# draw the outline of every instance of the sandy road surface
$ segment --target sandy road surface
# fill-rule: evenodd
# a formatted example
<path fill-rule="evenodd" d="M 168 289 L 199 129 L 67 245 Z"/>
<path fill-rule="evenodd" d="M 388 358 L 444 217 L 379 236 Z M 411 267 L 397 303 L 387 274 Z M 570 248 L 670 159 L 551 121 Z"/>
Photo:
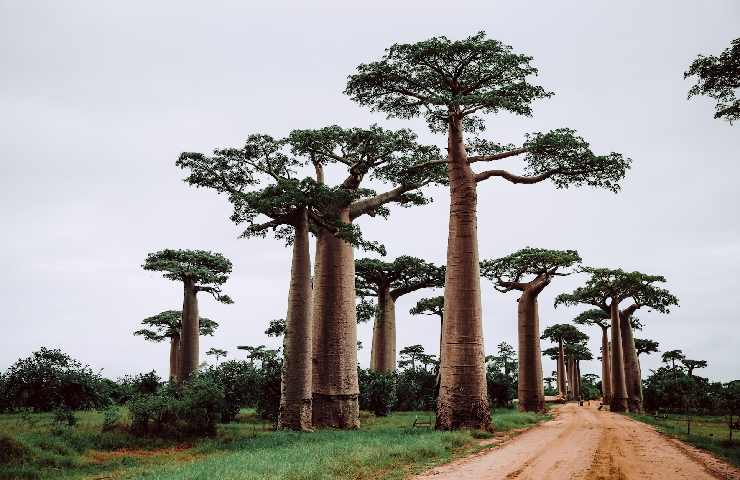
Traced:
<path fill-rule="evenodd" d="M 498 448 L 436 468 L 417 477 L 418 480 L 496 480 L 500 479 L 565 480 L 657 479 L 668 480 L 740 479 L 740 471 L 708 454 L 675 440 L 664 437 L 649 426 L 620 415 L 598 410 L 595 402 L 589 407 L 570 404 L 560 407 L 557 418 L 524 433 Z"/>

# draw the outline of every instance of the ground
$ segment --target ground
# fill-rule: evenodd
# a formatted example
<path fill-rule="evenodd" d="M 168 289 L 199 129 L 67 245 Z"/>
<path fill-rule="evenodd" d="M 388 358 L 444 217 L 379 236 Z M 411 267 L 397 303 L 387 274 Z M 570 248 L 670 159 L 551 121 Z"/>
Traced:
<path fill-rule="evenodd" d="M 362 413 L 363 428 L 355 431 L 322 430 L 312 433 L 274 432 L 250 410 L 240 414 L 239 422 L 220 426 L 217 437 L 203 440 L 166 440 L 132 437 L 123 428 L 101 433 L 102 415 L 96 412 L 78 412 L 79 423 L 76 427 L 54 426 L 51 414 L 26 414 L 0 415 L 0 480 L 19 479 L 53 479 L 68 480 L 91 479 L 150 479 L 154 480 L 187 479 L 259 480 L 276 479 L 399 479 L 481 449 L 481 438 L 489 435 L 484 432 L 437 432 L 428 428 L 411 428 L 415 418 L 435 421 L 430 412 L 402 412 L 383 418 Z M 520 413 L 512 410 L 496 410 L 492 416 L 498 431 L 512 431 L 544 420 L 546 416 Z"/>
<path fill-rule="evenodd" d="M 524 433 L 500 447 L 431 470 L 417 477 L 417 480 L 495 480 L 499 479 L 566 480 L 599 480 L 624 479 L 647 480 L 651 479 L 668 480 L 740 479 L 740 470 L 714 457 L 708 453 L 661 434 L 652 427 L 623 415 L 597 410 L 597 401 L 581 407 L 573 403 L 558 407 L 555 420 L 543 424 Z"/>

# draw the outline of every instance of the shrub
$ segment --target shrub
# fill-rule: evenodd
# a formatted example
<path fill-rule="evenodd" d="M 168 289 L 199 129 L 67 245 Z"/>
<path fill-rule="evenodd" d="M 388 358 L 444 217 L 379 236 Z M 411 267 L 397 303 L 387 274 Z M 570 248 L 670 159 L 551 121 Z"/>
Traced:
<path fill-rule="evenodd" d="M 387 373 L 370 370 L 369 369 L 360 371 L 361 382 L 360 387 L 360 408 L 371 411 L 378 416 L 387 416 L 395 404 L 397 399 L 396 394 L 397 376 L 395 372 Z"/>
<path fill-rule="evenodd" d="M 35 411 L 51 411 L 57 408 L 65 408 L 74 410 L 104 407 L 110 403 L 107 386 L 102 377 L 58 349 L 49 349 L 42 347 L 39 351 L 35 352 L 28 358 L 20 359 L 3 374 L 0 383 L 0 407 L 5 411 L 14 411 L 24 408 L 29 408 Z"/>
<path fill-rule="evenodd" d="M 252 363 L 238 360 L 229 360 L 215 366 L 210 366 L 202 371 L 200 375 L 210 378 L 222 387 L 224 394 L 224 407 L 221 413 L 222 422 L 226 423 L 234 420 L 242 407 L 253 407 L 257 405 L 260 377 L 260 372 Z"/>
<path fill-rule="evenodd" d="M 281 394 L 281 380 L 282 358 L 275 355 L 262 360 L 261 367 L 258 371 L 257 382 L 257 402 L 256 406 L 257 414 L 263 419 L 272 421 L 276 426 L 278 418 Z"/>
<path fill-rule="evenodd" d="M 0 464 L 4 465 L 15 464 L 20 464 L 28 461 L 31 457 L 31 451 L 27 446 L 8 436 L 4 435 L 0 435 Z"/>

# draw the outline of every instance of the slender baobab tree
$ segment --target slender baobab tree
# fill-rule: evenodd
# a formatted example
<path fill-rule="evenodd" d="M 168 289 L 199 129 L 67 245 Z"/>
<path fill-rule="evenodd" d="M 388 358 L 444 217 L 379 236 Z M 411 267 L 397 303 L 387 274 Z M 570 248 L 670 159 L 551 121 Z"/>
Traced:
<path fill-rule="evenodd" d="M 199 361 L 199 351 L 200 321 L 197 296 L 198 292 L 205 292 L 211 294 L 219 302 L 228 304 L 233 303 L 230 297 L 222 293 L 221 287 L 227 280 L 232 268 L 231 262 L 221 254 L 200 250 L 178 250 L 167 249 L 148 255 L 143 266 L 144 270 L 164 272 L 163 276 L 168 279 L 183 282 L 184 296 L 182 315 L 182 323 L 180 341 L 180 353 L 178 361 L 178 381 L 187 380 L 198 367 Z"/>
<path fill-rule="evenodd" d="M 626 272 L 621 269 L 613 269 L 586 267 L 582 271 L 591 275 L 584 286 L 578 288 L 569 294 L 561 294 L 556 298 L 555 305 L 563 304 L 567 305 L 586 304 L 595 306 L 610 314 L 611 330 L 611 380 L 612 396 L 610 407 L 612 411 L 619 412 L 628 410 L 638 412 L 642 410 L 642 393 L 640 371 L 634 342 L 632 314 L 642 307 L 647 307 L 662 313 L 669 313 L 670 306 L 677 305 L 679 300 L 668 291 L 655 285 L 666 281 L 663 276 L 645 274 L 640 272 Z M 620 311 L 620 302 L 630 299 L 632 304 Z"/>
<path fill-rule="evenodd" d="M 356 286 L 357 295 L 362 298 L 377 297 L 377 305 L 374 309 L 376 313 L 373 330 L 370 369 L 389 373 L 396 369 L 396 336 L 395 303 L 402 296 L 426 288 L 440 288 L 444 286 L 445 269 L 416 257 L 402 256 L 391 262 L 367 258 L 355 260 Z"/>
<path fill-rule="evenodd" d="M 575 250 L 551 250 L 527 247 L 503 258 L 482 261 L 480 267 L 482 276 L 494 282 L 494 289 L 504 293 L 515 290 L 521 292 L 518 302 L 518 355 L 519 359 L 518 396 L 518 408 L 522 411 L 543 412 L 545 407 L 543 377 L 541 358 L 540 333 L 538 307 L 538 296 L 555 276 L 564 276 L 573 273 L 573 269 L 582 260 Z"/>
<path fill-rule="evenodd" d="M 147 327 L 136 331 L 133 334 L 137 336 L 142 336 L 146 340 L 158 343 L 168 339 L 170 343 L 169 364 L 169 377 L 171 381 L 177 381 L 178 377 L 178 366 L 180 354 L 180 344 L 182 325 L 182 311 L 168 310 L 142 320 L 141 324 Z M 199 334 L 202 336 L 212 336 L 215 330 L 219 326 L 217 322 L 206 318 L 200 317 L 199 322 Z"/>
<path fill-rule="evenodd" d="M 565 346 L 571 344 L 576 344 L 584 342 L 588 339 L 588 336 L 578 330 L 575 326 L 568 324 L 556 324 L 544 329 L 540 339 L 546 339 L 557 344 L 557 347 L 547 349 L 542 353 L 557 361 L 557 370 L 558 392 L 564 398 L 568 398 L 568 391 L 572 391 L 572 384 L 570 389 L 567 384 L 570 380 L 570 371 L 566 363 L 565 352 Z"/>
<path fill-rule="evenodd" d="M 602 373 L 601 377 L 602 381 L 602 402 L 607 405 L 610 401 L 611 395 L 611 372 L 609 352 L 609 345 L 608 330 L 610 327 L 610 318 L 608 313 L 600 309 L 590 309 L 581 313 L 574 319 L 574 323 L 581 325 L 594 325 L 600 327 L 602 335 L 601 349 Z"/>
<path fill-rule="evenodd" d="M 581 400 L 581 383 L 580 362 L 586 360 L 592 360 L 593 358 L 592 354 L 584 342 L 579 343 L 570 343 L 565 345 L 565 352 L 566 360 L 570 366 L 570 373 L 572 385 L 572 399 L 577 401 Z"/>
<path fill-rule="evenodd" d="M 447 134 L 447 159 L 439 162 L 446 164 L 450 191 L 450 209 L 445 296 L 445 316 L 441 373 L 442 382 L 438 398 L 436 429 L 452 429 L 463 427 L 491 429 L 487 395 L 481 319 L 480 281 L 477 236 L 477 184 L 491 178 L 499 178 L 517 184 L 530 184 L 550 180 L 558 187 L 589 185 L 617 191 L 630 162 L 619 154 L 595 155 L 585 140 L 566 128 L 528 135 L 520 148 L 476 138 L 466 141 L 464 132 L 473 133 L 484 129 L 482 114 L 505 112 L 527 116 L 531 115 L 533 101 L 553 95 L 528 80 L 538 73 L 529 56 L 516 53 L 508 46 L 480 32 L 461 41 L 452 41 L 442 36 L 411 44 L 395 44 L 389 48 L 380 60 L 359 65 L 355 74 L 349 77 L 345 93 L 360 104 L 387 113 L 389 117 L 410 118 L 423 115 L 432 131 Z M 497 162 L 512 157 L 521 157 L 524 161 L 524 174 L 499 169 L 490 169 L 475 173 L 470 165 L 477 162 Z"/>
<path fill-rule="evenodd" d="M 736 95 L 740 85 L 740 38 L 731 41 L 731 45 L 718 56 L 711 55 L 707 56 L 699 55 L 692 63 L 684 74 L 684 78 L 697 76 L 697 82 L 689 91 L 688 97 L 699 95 L 709 96 L 717 101 L 714 118 L 727 120 L 731 123 L 736 120 L 740 119 L 740 100 Z"/>

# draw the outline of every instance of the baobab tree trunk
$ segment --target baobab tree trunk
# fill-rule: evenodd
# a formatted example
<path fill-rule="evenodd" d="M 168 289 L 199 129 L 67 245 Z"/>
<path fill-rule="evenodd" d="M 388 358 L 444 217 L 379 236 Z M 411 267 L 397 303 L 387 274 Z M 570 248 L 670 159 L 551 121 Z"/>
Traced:
<path fill-rule="evenodd" d="M 184 297 L 182 317 L 181 347 L 180 352 L 181 359 L 178 380 L 180 382 L 187 380 L 198 367 L 199 355 L 199 317 L 196 286 L 191 278 L 184 281 Z"/>
<path fill-rule="evenodd" d="M 170 339 L 169 371 L 169 375 L 170 381 L 174 381 L 176 382 L 179 376 L 178 372 L 179 364 L 180 336 L 178 335 L 173 335 Z"/>
<path fill-rule="evenodd" d="M 558 389 L 560 394 L 563 398 L 567 399 L 567 374 L 565 364 L 564 352 L 564 348 L 562 338 L 559 342 L 559 350 L 557 362 L 558 379 Z"/>
<path fill-rule="evenodd" d="M 567 380 L 566 391 L 567 392 L 566 399 L 571 401 L 574 397 L 573 367 L 573 363 L 572 358 L 568 357 L 565 362 L 566 368 L 566 376 Z"/>
<path fill-rule="evenodd" d="M 612 398 L 610 402 L 610 410 L 616 412 L 623 412 L 628 410 L 628 401 L 625 374 L 623 355 L 622 351 L 620 314 L 617 300 L 612 298 L 610 307 L 611 327 L 611 343 L 612 355 L 611 359 L 612 377 Z"/>
<path fill-rule="evenodd" d="M 537 295 L 525 290 L 518 301 L 518 343 L 519 365 L 518 398 L 518 410 L 538 412 L 544 411 L 544 392 L 541 356 Z"/>
<path fill-rule="evenodd" d="M 611 392 L 611 382 L 610 359 L 609 349 L 608 328 L 602 328 L 602 403 L 607 404 L 610 402 Z"/>
<path fill-rule="evenodd" d="M 582 397 L 581 388 L 581 378 L 580 365 L 580 361 L 576 359 L 574 362 L 576 392 L 575 399 L 580 401 Z"/>
<path fill-rule="evenodd" d="M 379 292 L 378 301 L 378 311 L 374 322 L 371 355 L 370 369 L 383 372 L 391 372 L 395 370 L 396 364 L 396 336 L 395 313 L 395 299 L 391 296 L 388 285 Z"/>
<path fill-rule="evenodd" d="M 625 380 L 627 389 L 628 403 L 629 410 L 632 412 L 640 412 L 642 409 L 642 393 L 640 372 L 638 362 L 637 353 L 634 342 L 633 332 L 630 321 L 629 314 L 620 313 L 620 319 L 621 339 L 625 369 Z"/>
<path fill-rule="evenodd" d="M 351 244 L 324 230 L 318 234 L 316 254 L 316 269 L 314 273 L 313 318 L 313 426 L 347 429 L 360 427 L 359 418 L 357 360 L 354 257 Z M 349 223 L 349 209 L 343 209 L 338 217 L 342 222 Z"/>
<path fill-rule="evenodd" d="M 481 301 L 476 209 L 477 205 L 476 182 L 464 148 L 461 116 L 456 115 L 449 121 L 448 144 L 448 176 L 450 184 L 450 210 L 444 302 L 443 342 L 441 356 L 441 383 L 437 406 L 436 428 L 442 430 L 469 428 L 488 430 L 492 429 L 487 391 L 484 348 L 481 319 Z"/>
<path fill-rule="evenodd" d="M 299 214 L 295 227 L 290 284 L 288 298 L 288 309 L 286 319 L 286 329 L 284 337 L 284 357 L 281 378 L 281 396 L 278 423 L 278 428 L 307 431 L 312 429 L 312 344 L 313 327 L 312 322 L 312 297 L 308 223 L 305 208 Z"/>

